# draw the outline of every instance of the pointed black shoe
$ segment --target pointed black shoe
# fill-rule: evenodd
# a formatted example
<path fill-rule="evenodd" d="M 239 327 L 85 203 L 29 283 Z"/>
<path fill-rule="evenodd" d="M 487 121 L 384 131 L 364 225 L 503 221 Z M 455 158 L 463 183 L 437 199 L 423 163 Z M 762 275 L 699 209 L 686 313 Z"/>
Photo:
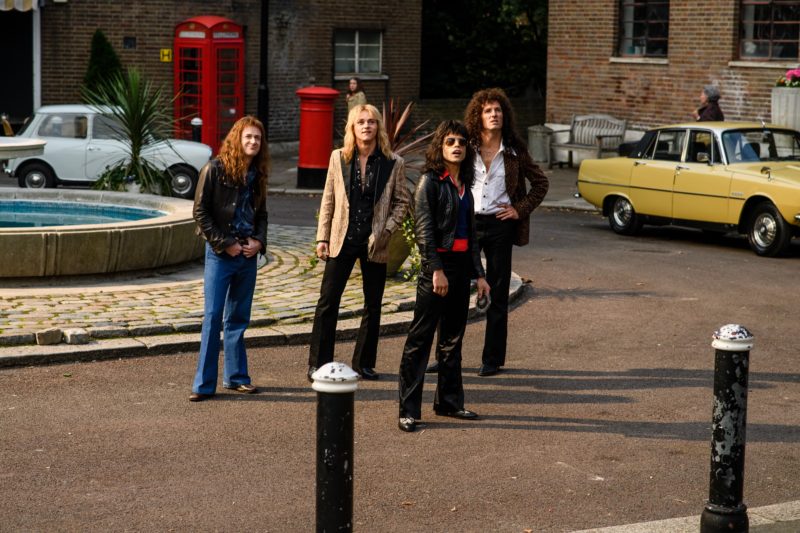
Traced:
<path fill-rule="evenodd" d="M 414 432 L 416 429 L 416 423 L 415 419 L 408 417 L 400 417 L 398 423 L 399 429 L 405 432 Z"/>
<path fill-rule="evenodd" d="M 439 361 L 435 361 L 429 365 L 426 369 L 425 373 L 438 373 L 439 369 Z"/>
<path fill-rule="evenodd" d="M 435 411 L 436 416 L 441 416 L 455 418 L 463 420 L 474 420 L 478 418 L 477 413 L 465 409 L 455 411 L 451 412 L 447 412 Z"/>
<path fill-rule="evenodd" d="M 378 380 L 380 376 L 371 368 L 362 368 L 360 372 L 361 377 L 366 380 Z"/>
<path fill-rule="evenodd" d="M 481 377 L 486 377 L 490 376 L 495 375 L 500 372 L 500 368 L 494 365 L 482 364 L 479 369 L 477 375 Z"/>

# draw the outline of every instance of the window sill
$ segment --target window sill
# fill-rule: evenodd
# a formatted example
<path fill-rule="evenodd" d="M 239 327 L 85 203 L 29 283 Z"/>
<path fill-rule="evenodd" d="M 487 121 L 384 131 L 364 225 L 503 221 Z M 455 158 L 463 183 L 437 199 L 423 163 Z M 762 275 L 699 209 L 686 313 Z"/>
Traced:
<path fill-rule="evenodd" d="M 389 76 L 385 74 L 366 74 L 353 73 L 349 74 L 334 74 L 334 81 L 347 81 L 355 77 L 359 78 L 362 81 L 384 81 L 389 80 Z"/>
<path fill-rule="evenodd" d="M 659 58 L 637 57 L 615 57 L 609 57 L 609 63 L 637 64 L 660 65 L 668 65 L 670 61 L 666 58 Z"/>
<path fill-rule="evenodd" d="M 800 67 L 800 64 L 795 62 L 784 62 L 762 61 L 734 60 L 736 61 L 729 61 L 727 66 L 732 67 L 757 68 L 786 70 Z"/>

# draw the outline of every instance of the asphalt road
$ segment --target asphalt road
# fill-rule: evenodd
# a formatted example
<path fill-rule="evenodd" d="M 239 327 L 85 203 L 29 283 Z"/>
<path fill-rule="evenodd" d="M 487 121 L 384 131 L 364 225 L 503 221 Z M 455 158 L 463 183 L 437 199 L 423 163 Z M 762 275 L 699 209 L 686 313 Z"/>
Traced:
<path fill-rule="evenodd" d="M 635 238 L 618 236 L 595 214 L 540 210 L 533 219 L 533 245 L 515 250 L 514 270 L 530 282 L 528 297 L 511 312 L 507 371 L 492 378 L 477 378 L 484 322 L 469 324 L 464 345 L 464 369 L 467 407 L 483 415 L 480 421 L 464 423 L 432 416 L 432 382 L 425 391 L 424 430 L 408 435 L 397 430 L 397 373 L 404 337 L 381 338 L 377 369 L 384 379 L 360 384 L 355 403 L 354 526 L 355 531 L 441 532 L 458 531 L 558 532 L 699 514 L 708 495 L 713 369 L 712 333 L 724 323 L 742 323 L 756 335 L 751 358 L 744 501 L 751 507 L 800 500 L 800 372 L 797 367 L 798 247 L 785 259 L 761 259 L 750 252 L 741 238 L 712 240 L 697 232 L 656 227 Z M 187 402 L 196 354 L 1 370 L 0 376 L 0 531 L 189 531 L 308 531 L 314 527 L 315 396 L 305 379 L 306 346 L 250 349 L 251 376 L 264 392 L 249 397 L 223 391 L 212 401 L 195 404 Z M 272 197 L 271 223 L 312 216 L 319 198 Z M 353 343 L 340 343 L 337 359 L 348 363 Z"/>

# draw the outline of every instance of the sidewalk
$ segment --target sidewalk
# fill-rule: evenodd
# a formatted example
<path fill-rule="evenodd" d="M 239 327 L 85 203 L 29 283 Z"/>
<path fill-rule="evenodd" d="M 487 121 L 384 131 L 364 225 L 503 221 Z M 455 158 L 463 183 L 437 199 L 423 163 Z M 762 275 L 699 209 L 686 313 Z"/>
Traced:
<path fill-rule="evenodd" d="M 71 287 L 66 279 L 56 287 L 25 282 L 0 284 L 0 367 L 115 357 L 125 357 L 198 350 L 203 308 L 202 266 L 198 263 L 166 274 L 134 279 L 122 277 L 120 281 L 98 278 Z M 270 224 L 269 262 L 259 274 L 247 342 L 253 346 L 306 343 L 308 339 L 323 269 L 321 265 L 308 271 L 314 236 L 314 228 Z M 388 279 L 384 297 L 382 329 L 385 334 L 405 331 L 411 319 L 415 296 L 415 286 L 399 277 Z M 321 194 L 318 190 L 296 188 L 296 151 L 289 145 L 276 147 L 272 159 L 270 194 Z M 547 172 L 551 179 L 550 191 L 542 206 L 558 208 L 593 209 L 587 203 L 574 197 L 577 169 L 554 169 Z M 356 271 L 343 296 L 340 316 L 339 333 L 342 338 L 352 338 L 358 328 L 362 302 L 360 274 Z M 510 289 L 512 302 L 523 290 L 522 279 L 515 275 Z M 471 313 L 475 313 L 473 297 Z"/>

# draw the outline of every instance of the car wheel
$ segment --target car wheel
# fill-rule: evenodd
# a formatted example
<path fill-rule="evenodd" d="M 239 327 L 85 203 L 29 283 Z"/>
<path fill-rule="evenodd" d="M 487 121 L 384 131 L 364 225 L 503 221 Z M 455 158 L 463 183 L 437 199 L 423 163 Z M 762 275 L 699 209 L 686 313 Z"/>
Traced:
<path fill-rule="evenodd" d="M 609 214 L 609 224 L 612 230 L 619 234 L 626 235 L 633 235 L 638 232 L 642 225 L 642 221 L 635 211 L 630 202 L 624 197 L 618 196 L 613 200 Z"/>
<path fill-rule="evenodd" d="M 750 247 L 757 255 L 772 257 L 778 256 L 785 252 L 791 240 L 791 234 L 787 224 L 778 210 L 772 202 L 762 202 L 756 206 L 753 212 L 747 234 Z"/>
<path fill-rule="evenodd" d="M 197 171 L 191 167 L 186 165 L 176 165 L 167 170 L 172 193 L 172 195 L 179 198 L 190 199 L 194 198 L 198 177 Z"/>
<path fill-rule="evenodd" d="M 56 184 L 54 175 L 51 169 L 45 165 L 40 163 L 36 163 L 27 165 L 20 170 L 18 176 L 18 183 L 20 187 L 37 189 L 46 188 L 53 188 Z"/>

